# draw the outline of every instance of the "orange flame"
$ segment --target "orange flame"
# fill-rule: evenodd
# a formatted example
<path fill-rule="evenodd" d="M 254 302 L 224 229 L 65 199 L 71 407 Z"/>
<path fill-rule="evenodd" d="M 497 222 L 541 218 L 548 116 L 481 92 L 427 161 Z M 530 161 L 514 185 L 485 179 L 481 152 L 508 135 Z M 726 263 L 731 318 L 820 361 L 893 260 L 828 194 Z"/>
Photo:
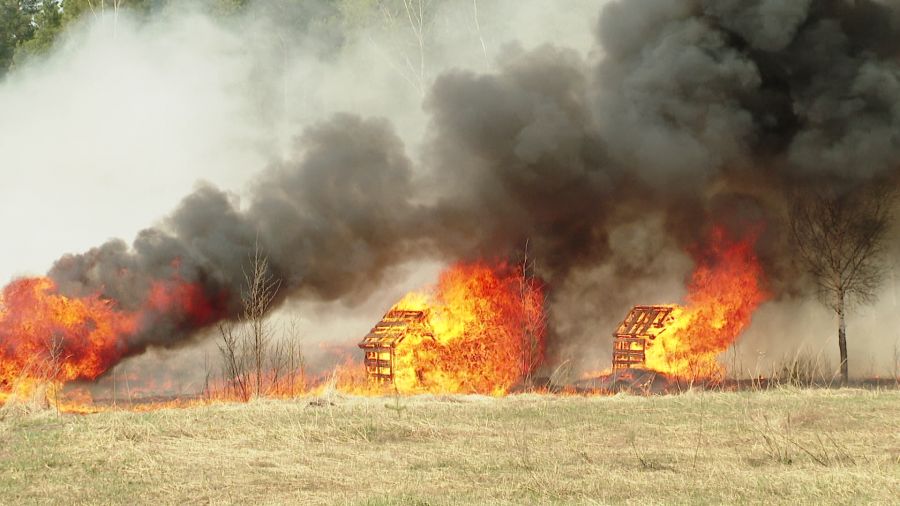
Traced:
<path fill-rule="evenodd" d="M 18 279 L 5 287 L 0 298 L 0 378 L 0 382 L 9 384 L 20 375 L 41 366 L 33 361 L 58 359 L 58 367 L 54 367 L 53 378 L 63 381 L 98 378 L 111 364 L 121 359 L 124 350 L 119 344 L 120 336 L 134 333 L 137 327 L 136 315 L 117 311 L 113 304 L 96 296 L 70 298 L 58 295 L 53 280 L 44 277 Z"/>
<path fill-rule="evenodd" d="M 163 313 L 171 320 L 173 313 L 193 327 L 214 321 L 217 302 L 209 301 L 199 286 L 184 281 L 176 274 L 171 279 L 154 281 L 140 309 L 133 311 L 124 310 L 99 294 L 77 297 L 68 297 L 60 294 L 54 281 L 48 277 L 20 278 L 9 283 L 0 295 L 0 400 L 15 391 L 18 396 L 26 396 L 29 389 L 41 381 L 59 383 L 81 380 L 95 380 L 135 349 L 130 349 L 128 339 L 149 326 Z"/>
<path fill-rule="evenodd" d="M 426 314 L 425 325 L 411 328 L 394 349 L 394 388 L 403 393 L 472 393 L 505 394 L 533 371 L 543 358 L 545 326 L 544 287 L 509 265 L 455 264 L 442 273 L 436 285 L 427 291 L 409 293 L 391 309 L 422 311 Z M 158 316 L 176 314 L 186 325 L 196 327 L 216 321 L 223 302 L 209 299 L 201 287 L 184 281 L 177 274 L 168 279 L 153 281 L 137 311 L 124 310 L 98 294 L 80 297 L 65 297 L 50 278 L 23 278 L 8 284 L 0 294 L 0 403 L 9 392 L 25 396 L 41 379 L 61 383 L 77 380 L 95 380 L 129 353 L 128 339 L 155 322 Z M 684 305 L 675 307 L 665 327 L 646 348 L 646 368 L 674 376 L 695 379 L 721 376 L 717 356 L 728 348 L 748 325 L 754 310 L 769 297 L 761 286 L 764 274 L 753 249 L 758 233 L 735 241 L 720 227 L 713 228 L 705 255 L 698 257 Z M 384 386 L 366 382 L 366 369 L 356 362 L 339 368 L 330 377 L 314 383 L 321 389 L 330 384 L 341 391 L 364 394 L 385 392 Z M 312 386 L 301 372 L 266 380 L 273 385 L 267 394 L 291 396 Z M 90 398 L 75 397 L 61 404 L 64 411 L 92 411 Z M 186 404 L 233 399 L 233 393 L 224 386 L 202 399 L 185 400 Z M 46 366 L 55 357 L 55 367 Z"/>
<path fill-rule="evenodd" d="M 447 393 L 470 392 L 502 394 L 524 378 L 539 362 L 544 348 L 544 295 L 541 287 L 505 264 L 492 268 L 480 263 L 454 265 L 441 274 L 436 287 L 429 293 L 409 293 L 393 309 L 427 311 L 427 325 L 423 328 L 412 329 L 395 350 L 394 384 L 400 392 L 436 392 Z"/>
<path fill-rule="evenodd" d="M 693 379 L 722 377 L 724 369 L 717 361 L 717 356 L 726 350 L 739 336 L 750 322 L 753 313 L 769 296 L 761 286 L 763 270 L 753 249 L 759 232 L 749 233 L 743 240 L 735 241 L 728 237 L 723 227 L 712 228 L 706 255 L 699 259 L 690 281 L 685 306 L 676 306 L 664 331 L 646 349 L 646 368 L 679 377 Z"/>

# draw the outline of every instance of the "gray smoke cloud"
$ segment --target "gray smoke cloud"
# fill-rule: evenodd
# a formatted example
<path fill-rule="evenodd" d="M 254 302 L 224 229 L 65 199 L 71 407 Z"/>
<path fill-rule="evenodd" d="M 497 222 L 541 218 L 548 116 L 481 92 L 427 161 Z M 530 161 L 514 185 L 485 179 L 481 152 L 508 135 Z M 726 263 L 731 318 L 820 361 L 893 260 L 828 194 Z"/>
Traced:
<path fill-rule="evenodd" d="M 456 247 L 470 245 L 469 255 L 512 255 L 528 240 L 550 284 L 555 328 L 550 352 L 556 364 L 596 346 L 598 329 L 610 329 L 635 302 L 670 302 L 682 295 L 669 284 L 674 272 L 686 275 L 683 251 L 701 243 L 712 222 L 724 225 L 738 238 L 756 223 L 765 225 L 756 248 L 768 275 L 767 288 L 789 313 L 807 282 L 795 263 L 785 217 L 787 193 L 827 182 L 851 191 L 878 179 L 895 177 L 899 159 L 897 131 L 899 6 L 869 1 L 715 1 L 635 0 L 608 4 L 599 16 L 595 57 L 587 63 L 559 48 L 547 47 L 524 54 L 509 53 L 493 75 L 453 73 L 438 79 L 425 105 L 432 116 L 431 165 L 448 190 L 440 215 L 460 227 L 461 233 L 449 236 Z M 633 229 L 654 230 L 663 237 L 632 233 Z"/>
<path fill-rule="evenodd" d="M 788 275 L 791 255 L 784 222 L 785 191 L 823 180 L 846 182 L 847 188 L 895 173 L 900 159 L 900 65 L 900 6 L 869 0 L 738 1 L 632 0 L 609 3 L 601 9 L 591 56 L 553 43 L 530 49 L 507 45 L 489 70 L 465 65 L 439 71 L 424 91 L 424 117 L 407 123 L 340 113 L 309 125 L 283 157 L 264 170 L 243 199 L 205 183 L 158 226 L 142 231 L 130 247 L 120 239 L 58 261 L 49 272 L 65 294 L 102 293 L 127 308 L 142 305 L 153 282 L 177 277 L 200 286 L 211 315 L 199 320 L 187 310 L 161 314 L 130 343 L 135 354 L 150 346 L 179 344 L 215 320 L 236 315 L 246 260 L 257 244 L 270 258 L 272 274 L 283 281 L 281 299 L 360 301 L 380 285 L 393 267 L 417 259 L 515 259 L 527 242 L 549 287 L 552 307 L 551 363 L 559 363 L 599 333 L 636 302 L 672 302 L 691 263 L 683 251 L 699 242 L 714 221 L 740 234 L 752 223 L 766 223 L 757 247 L 775 297 L 790 297 L 799 287 Z M 425 132 L 421 147 L 404 141 L 409 125 L 421 125 Z"/>
<path fill-rule="evenodd" d="M 201 327 L 238 314 L 249 259 L 257 247 L 268 257 L 272 276 L 282 282 L 281 297 L 307 296 L 322 300 L 365 295 L 378 285 L 383 272 L 408 256 L 421 228 L 412 198 L 412 166 L 397 135 L 386 121 L 341 114 L 308 130 L 298 141 L 299 161 L 277 164 L 265 170 L 252 189 L 249 205 L 243 210 L 236 198 L 210 185 L 202 185 L 185 199 L 161 226 L 141 231 L 131 248 L 118 238 L 82 254 L 63 256 L 48 273 L 65 295 L 83 296 L 99 292 L 113 300 L 124 310 L 135 311 L 145 307 L 154 282 L 182 282 L 202 287 L 196 303 L 212 312 L 200 318 L 187 307 L 158 313 L 128 346 L 138 352 L 150 345 L 178 344 Z"/>
<path fill-rule="evenodd" d="M 794 174 L 867 177 L 895 169 L 898 154 L 896 137 L 897 59 L 898 6 L 871 2 L 815 1 L 685 2 L 641 1 L 612 4 L 601 18 L 599 35 L 607 56 L 598 67 L 598 78 L 602 83 L 597 103 L 604 116 L 605 136 L 621 160 L 660 169 L 663 182 L 692 173 L 702 177 L 728 166 L 757 168 L 772 163 Z"/>

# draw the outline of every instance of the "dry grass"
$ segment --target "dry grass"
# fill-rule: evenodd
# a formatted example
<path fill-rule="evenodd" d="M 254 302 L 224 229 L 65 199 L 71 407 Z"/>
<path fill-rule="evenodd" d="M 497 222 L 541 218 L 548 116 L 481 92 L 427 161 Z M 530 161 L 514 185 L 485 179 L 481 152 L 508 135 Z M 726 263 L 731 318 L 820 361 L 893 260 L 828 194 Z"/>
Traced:
<path fill-rule="evenodd" d="M 0 426 L 0 503 L 186 504 L 229 503 L 280 504 L 659 504 L 754 503 L 758 504 L 895 503 L 900 495 L 900 391 L 782 389 L 762 392 L 697 393 L 660 397 L 615 396 L 590 398 L 525 395 L 499 399 L 477 397 L 363 398 L 332 397 L 331 402 L 265 401 L 143 413 L 115 412 L 86 416 L 43 414 L 5 417 Z"/>

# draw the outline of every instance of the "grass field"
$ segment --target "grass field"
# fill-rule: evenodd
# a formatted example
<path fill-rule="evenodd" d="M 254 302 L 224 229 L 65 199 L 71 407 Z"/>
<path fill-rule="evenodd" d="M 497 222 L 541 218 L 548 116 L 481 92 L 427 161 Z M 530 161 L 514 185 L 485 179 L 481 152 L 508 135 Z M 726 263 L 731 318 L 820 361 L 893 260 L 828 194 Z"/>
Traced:
<path fill-rule="evenodd" d="M 4 504 L 42 503 L 151 504 L 599 504 L 614 503 L 897 504 L 900 500 L 900 391 L 837 390 L 783 390 L 729 393 L 695 392 L 670 396 L 568 397 L 530 394 L 507 397 L 330 398 L 334 405 L 308 398 L 291 401 L 264 401 L 137 413 L 121 411 L 84 416 L 6 412 L 0 424 L 0 500 Z"/>

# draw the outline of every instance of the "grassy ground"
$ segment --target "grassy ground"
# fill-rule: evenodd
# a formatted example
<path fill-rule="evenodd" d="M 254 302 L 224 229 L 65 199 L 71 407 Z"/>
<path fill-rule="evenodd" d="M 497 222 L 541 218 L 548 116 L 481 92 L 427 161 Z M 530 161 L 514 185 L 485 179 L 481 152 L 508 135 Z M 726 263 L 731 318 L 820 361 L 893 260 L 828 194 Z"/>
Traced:
<path fill-rule="evenodd" d="M 900 499 L 900 392 L 849 389 L 687 394 L 655 397 L 614 396 L 593 398 L 522 395 L 499 399 L 475 397 L 431 398 L 333 398 L 334 405 L 310 405 L 310 398 L 293 401 L 259 401 L 244 405 L 219 405 L 144 413 L 112 412 L 86 416 L 8 413 L 0 423 L 0 503 L 182 504 L 186 503 L 323 504 L 595 504 L 618 503 L 896 504 Z"/>

